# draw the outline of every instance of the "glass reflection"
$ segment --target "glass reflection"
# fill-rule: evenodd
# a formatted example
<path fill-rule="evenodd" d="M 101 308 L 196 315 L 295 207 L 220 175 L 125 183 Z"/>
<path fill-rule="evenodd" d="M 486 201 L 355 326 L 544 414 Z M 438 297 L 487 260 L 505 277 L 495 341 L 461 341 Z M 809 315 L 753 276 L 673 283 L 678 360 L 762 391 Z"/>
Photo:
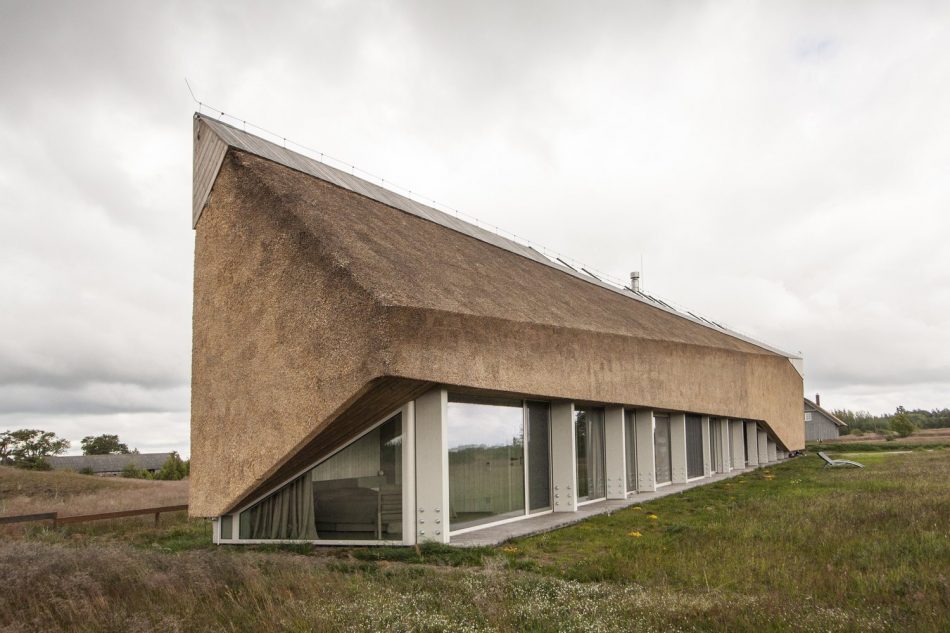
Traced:
<path fill-rule="evenodd" d="M 524 423 L 524 412 L 521 401 L 494 400 L 450 396 L 447 420 L 447 435 L 449 468 L 450 528 L 454 530 L 525 514 Z"/>

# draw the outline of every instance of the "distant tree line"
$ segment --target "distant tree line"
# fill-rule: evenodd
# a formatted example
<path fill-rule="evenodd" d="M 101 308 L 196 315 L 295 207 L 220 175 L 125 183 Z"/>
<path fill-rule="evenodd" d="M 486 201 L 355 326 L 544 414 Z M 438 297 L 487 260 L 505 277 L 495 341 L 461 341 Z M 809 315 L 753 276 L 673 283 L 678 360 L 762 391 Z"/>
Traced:
<path fill-rule="evenodd" d="M 846 409 L 837 409 L 833 411 L 834 415 L 847 424 L 847 428 L 841 430 L 843 434 L 884 433 L 892 432 L 905 437 L 918 429 L 946 428 L 950 427 L 950 409 L 935 409 L 930 411 L 921 409 L 907 410 L 903 407 L 897 407 L 895 413 L 889 414 L 874 415 L 866 411 L 853 411 Z"/>
<path fill-rule="evenodd" d="M 4 465 L 33 470 L 49 470 L 50 466 L 45 458 L 61 454 L 70 448 L 69 440 L 56 437 L 55 433 L 36 429 L 22 429 L 13 431 L 0 431 L 0 465 Z M 131 463 L 122 471 L 122 476 L 130 478 L 166 480 L 179 480 L 188 477 L 190 469 L 190 460 L 182 460 L 176 452 L 172 452 L 161 468 L 153 473 L 137 468 Z M 86 436 L 80 442 L 84 455 L 132 454 L 138 453 L 137 449 L 130 450 L 126 444 L 120 442 L 117 435 L 105 434 L 97 436 Z M 82 469 L 81 474 L 93 474 L 90 469 Z"/>

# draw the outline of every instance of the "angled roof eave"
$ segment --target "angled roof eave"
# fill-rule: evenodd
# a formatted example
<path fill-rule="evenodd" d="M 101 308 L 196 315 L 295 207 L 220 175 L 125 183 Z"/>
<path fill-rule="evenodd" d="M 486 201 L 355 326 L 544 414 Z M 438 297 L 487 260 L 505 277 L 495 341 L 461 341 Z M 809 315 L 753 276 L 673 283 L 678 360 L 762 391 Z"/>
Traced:
<path fill-rule="evenodd" d="M 798 354 L 792 354 L 720 325 L 677 310 L 652 297 L 625 287 L 616 286 L 547 257 L 536 249 L 509 239 L 348 173 L 212 118 L 196 113 L 194 126 L 193 228 L 196 228 L 202 212 L 208 202 L 214 182 L 229 147 L 237 149 L 322 180 L 390 207 L 429 221 L 557 270 L 561 272 L 705 327 L 751 344 L 771 353 L 787 358 L 799 375 L 804 376 L 802 357 Z"/>

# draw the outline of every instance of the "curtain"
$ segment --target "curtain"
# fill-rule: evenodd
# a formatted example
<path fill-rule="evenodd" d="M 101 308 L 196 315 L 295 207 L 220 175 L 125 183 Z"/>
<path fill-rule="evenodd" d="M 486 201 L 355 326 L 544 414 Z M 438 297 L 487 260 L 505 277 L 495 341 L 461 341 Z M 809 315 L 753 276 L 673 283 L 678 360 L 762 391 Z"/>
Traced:
<path fill-rule="evenodd" d="M 249 515 L 249 535 L 241 538 L 260 539 L 278 539 L 311 540 L 318 538 L 315 523 L 314 514 L 312 476 L 309 471 L 245 512 Z"/>

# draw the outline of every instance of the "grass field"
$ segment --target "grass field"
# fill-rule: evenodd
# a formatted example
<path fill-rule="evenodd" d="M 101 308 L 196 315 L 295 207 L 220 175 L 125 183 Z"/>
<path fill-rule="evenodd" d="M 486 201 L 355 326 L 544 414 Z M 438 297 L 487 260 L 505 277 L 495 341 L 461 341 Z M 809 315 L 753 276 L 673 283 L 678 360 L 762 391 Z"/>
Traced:
<path fill-rule="evenodd" d="M 172 515 L 156 530 L 147 520 L 127 519 L 51 530 L 33 525 L 5 533 L 0 543 L 0 630 L 147 631 L 377 631 L 629 631 L 633 630 L 800 631 L 942 631 L 950 620 L 950 450 L 862 454 L 865 470 L 823 469 L 817 457 L 809 456 L 545 534 L 490 548 L 467 550 L 443 547 L 405 548 L 211 547 L 209 523 Z"/>
<path fill-rule="evenodd" d="M 915 431 L 912 435 L 905 438 L 893 437 L 889 442 L 885 435 L 870 432 L 859 435 L 852 434 L 843 435 L 836 439 L 818 443 L 809 443 L 809 445 L 828 447 L 843 444 L 859 444 L 873 446 L 885 446 L 889 447 L 907 445 L 918 447 L 929 446 L 950 447 L 950 428 L 936 428 L 934 429 L 922 429 Z"/>

